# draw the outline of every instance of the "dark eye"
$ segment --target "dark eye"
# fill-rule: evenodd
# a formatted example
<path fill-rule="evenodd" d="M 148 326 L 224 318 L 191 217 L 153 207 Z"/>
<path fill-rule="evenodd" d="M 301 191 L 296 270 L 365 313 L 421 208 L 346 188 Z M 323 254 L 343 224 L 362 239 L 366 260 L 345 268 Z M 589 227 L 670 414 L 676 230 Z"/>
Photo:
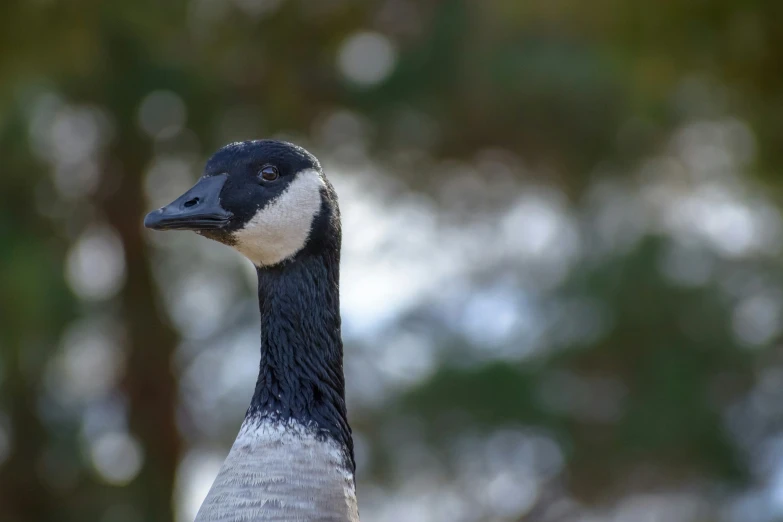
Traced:
<path fill-rule="evenodd" d="M 275 181 L 279 177 L 279 173 L 276 167 L 271 165 L 267 165 L 262 168 L 259 175 L 263 180 L 268 181 Z"/>

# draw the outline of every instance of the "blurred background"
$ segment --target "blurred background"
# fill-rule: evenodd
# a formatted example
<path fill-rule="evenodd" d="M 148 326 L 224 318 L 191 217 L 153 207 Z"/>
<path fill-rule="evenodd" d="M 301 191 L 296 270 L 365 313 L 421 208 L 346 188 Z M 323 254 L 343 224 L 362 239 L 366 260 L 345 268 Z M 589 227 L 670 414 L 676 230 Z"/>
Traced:
<path fill-rule="evenodd" d="M 259 341 L 254 272 L 248 262 L 229 249 L 191 234 L 157 234 L 142 230 L 142 215 L 179 195 L 199 177 L 206 157 L 228 141 L 266 137 L 292 140 L 315 152 L 339 192 L 344 220 L 342 302 L 349 411 L 357 445 L 358 491 L 362 521 L 709 522 L 783 521 L 783 219 L 783 31 L 783 3 L 766 1 L 468 0 L 116 0 L 3 0 L 0 7 L 0 517 L 5 522 L 191 522 L 237 432 L 256 379 Z"/>

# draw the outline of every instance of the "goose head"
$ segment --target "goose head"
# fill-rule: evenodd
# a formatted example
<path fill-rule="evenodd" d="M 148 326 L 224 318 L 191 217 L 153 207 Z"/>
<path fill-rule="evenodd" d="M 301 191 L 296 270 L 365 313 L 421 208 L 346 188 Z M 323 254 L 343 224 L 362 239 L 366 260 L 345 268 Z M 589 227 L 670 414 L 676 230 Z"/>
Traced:
<path fill-rule="evenodd" d="M 255 140 L 228 144 L 217 151 L 207 162 L 203 175 L 193 187 L 171 203 L 148 214 L 144 221 L 145 227 L 156 230 L 192 230 L 203 236 L 233 247 L 260 268 L 273 266 L 287 261 L 308 250 L 318 250 L 339 239 L 339 219 L 335 193 L 323 174 L 320 164 L 316 158 L 303 148 L 290 143 L 273 140 Z"/>

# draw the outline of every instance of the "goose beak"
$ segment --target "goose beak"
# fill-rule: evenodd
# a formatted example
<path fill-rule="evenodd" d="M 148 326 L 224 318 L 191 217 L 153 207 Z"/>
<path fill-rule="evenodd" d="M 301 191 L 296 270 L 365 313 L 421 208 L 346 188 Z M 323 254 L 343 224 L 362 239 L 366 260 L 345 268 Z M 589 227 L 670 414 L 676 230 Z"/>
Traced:
<path fill-rule="evenodd" d="M 149 229 L 160 230 L 196 230 L 219 229 L 226 226 L 233 214 L 221 207 L 219 197 L 223 186 L 227 178 L 227 174 L 201 178 L 192 188 L 170 204 L 149 213 L 144 220 L 144 226 Z"/>

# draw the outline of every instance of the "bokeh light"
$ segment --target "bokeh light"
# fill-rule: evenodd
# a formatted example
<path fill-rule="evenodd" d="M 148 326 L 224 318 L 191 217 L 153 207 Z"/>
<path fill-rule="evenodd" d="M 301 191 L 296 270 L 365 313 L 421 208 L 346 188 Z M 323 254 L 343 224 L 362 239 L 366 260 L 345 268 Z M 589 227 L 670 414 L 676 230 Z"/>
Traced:
<path fill-rule="evenodd" d="M 380 83 L 387 78 L 394 68 L 396 60 L 396 49 L 388 37 L 376 32 L 359 32 L 348 37 L 341 46 L 338 59 L 340 69 L 343 75 L 350 81 L 362 86 L 370 86 Z"/>

